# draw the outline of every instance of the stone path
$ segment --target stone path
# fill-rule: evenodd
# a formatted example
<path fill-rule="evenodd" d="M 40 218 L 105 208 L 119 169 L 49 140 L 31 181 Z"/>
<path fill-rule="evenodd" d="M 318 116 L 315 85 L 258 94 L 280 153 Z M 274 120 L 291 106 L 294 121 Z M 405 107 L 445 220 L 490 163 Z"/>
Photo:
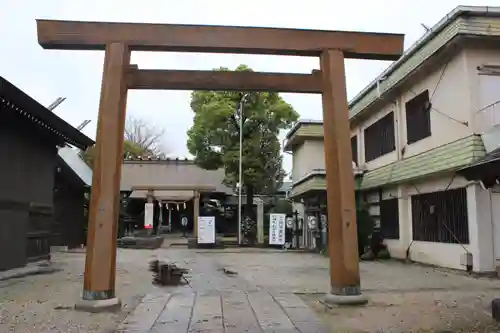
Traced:
<path fill-rule="evenodd" d="M 314 333 L 327 332 L 321 321 L 312 310 L 300 297 L 287 290 L 259 285 L 258 281 L 246 279 L 244 275 L 235 274 L 227 275 L 217 258 L 191 250 L 193 252 L 175 251 L 165 252 L 166 256 L 181 267 L 190 268 L 189 285 L 174 287 L 154 287 L 137 308 L 127 318 L 119 328 L 117 332 L 144 332 L 193 333 L 197 332 L 210 333 L 252 333 L 261 332 L 300 333 Z"/>
<path fill-rule="evenodd" d="M 328 331 L 310 308 L 298 296 L 288 293 L 282 293 L 274 294 L 263 290 L 246 292 L 240 291 L 203 293 L 203 292 L 153 293 L 146 296 L 143 301 L 136 309 L 122 324 L 117 332 L 193 333 L 197 332 L 210 333 L 258 333 L 266 332 L 295 333 L 320 333 Z"/>

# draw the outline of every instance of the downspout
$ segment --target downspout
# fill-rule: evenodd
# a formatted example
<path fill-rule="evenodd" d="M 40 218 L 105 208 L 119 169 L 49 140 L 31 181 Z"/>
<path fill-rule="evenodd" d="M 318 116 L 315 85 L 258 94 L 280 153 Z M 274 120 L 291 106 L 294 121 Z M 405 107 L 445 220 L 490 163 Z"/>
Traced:
<path fill-rule="evenodd" d="M 400 128 L 402 111 L 401 113 L 401 111 L 400 105 L 401 107 L 400 98 L 399 96 L 395 101 L 395 120 L 396 122 L 395 127 L 396 145 L 397 155 L 397 159 L 398 161 L 403 159 L 402 152 L 402 139 L 400 133 L 401 133 Z"/>
<path fill-rule="evenodd" d="M 490 190 L 489 188 L 490 209 L 490 220 L 492 233 L 491 231 L 492 242 L 493 260 L 493 266 L 498 276 L 497 263 L 496 249 L 495 242 L 495 236 L 497 231 L 495 229 L 493 209 L 492 192 L 491 188 Z"/>

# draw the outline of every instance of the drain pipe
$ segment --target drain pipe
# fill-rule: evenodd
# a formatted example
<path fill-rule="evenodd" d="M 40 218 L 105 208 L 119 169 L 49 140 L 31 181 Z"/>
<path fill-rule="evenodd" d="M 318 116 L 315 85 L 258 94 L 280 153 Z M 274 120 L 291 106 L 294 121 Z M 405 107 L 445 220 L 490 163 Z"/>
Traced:
<path fill-rule="evenodd" d="M 498 276 L 499 272 L 497 266 L 497 259 L 495 241 L 495 236 L 497 231 L 496 228 L 494 221 L 493 205 L 492 194 L 493 194 L 491 189 L 489 189 L 490 209 L 490 216 L 491 230 L 492 230 L 491 234 L 492 242 L 492 246 L 493 260 L 494 268 Z"/>

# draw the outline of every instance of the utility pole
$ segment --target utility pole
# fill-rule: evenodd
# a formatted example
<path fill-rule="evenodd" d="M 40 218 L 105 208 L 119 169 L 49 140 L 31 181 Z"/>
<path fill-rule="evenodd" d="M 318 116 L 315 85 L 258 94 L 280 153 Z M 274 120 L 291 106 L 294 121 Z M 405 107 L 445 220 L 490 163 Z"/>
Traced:
<path fill-rule="evenodd" d="M 240 100 L 239 106 L 237 112 L 239 115 L 239 170 L 238 193 L 238 245 L 241 245 L 242 235 L 241 231 L 242 227 L 242 186 L 243 188 L 242 177 L 242 164 L 243 146 L 242 148 L 243 140 L 243 124 L 244 126 L 243 118 L 244 104 L 248 95 L 248 93 L 242 96 Z"/>

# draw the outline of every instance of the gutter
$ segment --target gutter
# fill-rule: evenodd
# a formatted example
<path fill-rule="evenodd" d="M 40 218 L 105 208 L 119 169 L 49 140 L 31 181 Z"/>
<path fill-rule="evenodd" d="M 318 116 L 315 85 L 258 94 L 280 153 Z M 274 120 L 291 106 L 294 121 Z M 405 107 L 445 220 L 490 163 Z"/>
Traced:
<path fill-rule="evenodd" d="M 500 7 L 474 6 L 458 6 L 450 12 L 444 17 L 419 39 L 410 47 L 406 50 L 399 60 L 394 62 L 349 102 L 349 109 L 351 109 L 366 95 L 371 91 L 377 88 L 378 82 L 384 77 L 388 77 L 398 68 L 410 58 L 428 42 L 446 27 L 451 22 L 462 15 L 469 14 L 478 14 L 476 15 L 492 13 L 493 14 L 500 15 Z M 350 120 L 358 115 L 361 111 L 356 114 L 348 116 Z"/>

